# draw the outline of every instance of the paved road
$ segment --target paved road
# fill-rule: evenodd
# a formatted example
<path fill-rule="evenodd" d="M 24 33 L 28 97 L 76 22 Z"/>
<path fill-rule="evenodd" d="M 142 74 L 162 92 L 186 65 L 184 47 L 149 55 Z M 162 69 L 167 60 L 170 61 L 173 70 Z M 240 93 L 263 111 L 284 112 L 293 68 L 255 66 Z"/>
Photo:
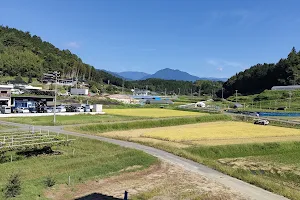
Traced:
<path fill-rule="evenodd" d="M 101 136 L 88 135 L 79 133 L 62 130 L 62 127 L 58 126 L 53 127 L 47 126 L 35 126 L 36 130 L 42 129 L 43 130 L 49 130 L 55 132 L 59 132 L 65 134 L 93 139 L 94 139 L 111 143 L 125 147 L 132 148 L 143 151 L 160 159 L 168 162 L 182 167 L 187 170 L 197 173 L 209 179 L 222 184 L 230 188 L 234 191 L 238 191 L 241 195 L 248 199 L 265 200 L 283 200 L 288 199 L 281 196 L 270 192 L 255 186 L 242 181 L 219 172 L 201 164 L 195 162 L 172 154 L 165 151 L 143 145 L 131 142 L 101 137 Z M 22 129 L 28 130 L 32 126 L 21 124 L 0 121 L 0 124 L 14 125 Z"/>

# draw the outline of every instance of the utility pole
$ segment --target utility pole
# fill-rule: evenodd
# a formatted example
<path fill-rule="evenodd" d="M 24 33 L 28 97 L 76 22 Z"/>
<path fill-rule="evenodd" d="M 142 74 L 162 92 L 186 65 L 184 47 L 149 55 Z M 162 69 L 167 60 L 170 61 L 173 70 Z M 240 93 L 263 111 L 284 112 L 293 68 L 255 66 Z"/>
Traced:
<path fill-rule="evenodd" d="M 291 102 L 292 96 L 292 92 L 290 90 L 289 95 L 289 108 L 291 108 Z"/>
<path fill-rule="evenodd" d="M 261 101 L 259 101 L 260 105 L 260 109 L 262 109 L 261 105 Z"/>
<path fill-rule="evenodd" d="M 236 96 L 236 104 L 237 102 L 237 94 L 238 90 L 235 90 Z"/>
<path fill-rule="evenodd" d="M 166 96 L 167 93 L 167 89 L 165 87 L 165 98 L 167 95 Z"/>
<path fill-rule="evenodd" d="M 193 96 L 192 93 L 192 87 L 191 90 L 191 98 Z"/>
<path fill-rule="evenodd" d="M 201 89 L 199 88 L 198 96 L 200 97 L 201 95 Z"/>
<path fill-rule="evenodd" d="M 180 94 L 180 88 L 178 88 L 178 97 Z"/>
<path fill-rule="evenodd" d="M 56 120 L 56 105 L 57 101 L 56 103 L 57 99 L 57 77 L 59 74 L 60 73 L 56 71 L 54 72 L 55 78 L 55 91 L 54 106 L 54 111 L 53 114 L 54 112 L 53 118 L 53 122 L 55 126 Z"/>

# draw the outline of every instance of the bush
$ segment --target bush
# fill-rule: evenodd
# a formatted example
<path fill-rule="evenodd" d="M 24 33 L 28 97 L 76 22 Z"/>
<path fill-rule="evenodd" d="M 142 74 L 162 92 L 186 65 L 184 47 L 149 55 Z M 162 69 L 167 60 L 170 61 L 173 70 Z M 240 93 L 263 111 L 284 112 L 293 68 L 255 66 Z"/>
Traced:
<path fill-rule="evenodd" d="M 46 177 L 46 178 L 44 182 L 45 186 L 47 187 L 51 187 L 55 185 L 56 183 L 55 179 L 53 177 L 50 176 Z"/>
<path fill-rule="evenodd" d="M 21 185 L 20 176 L 17 174 L 12 174 L 8 180 L 8 182 L 4 189 L 4 194 L 6 198 L 10 198 L 15 197 L 21 194 Z"/>

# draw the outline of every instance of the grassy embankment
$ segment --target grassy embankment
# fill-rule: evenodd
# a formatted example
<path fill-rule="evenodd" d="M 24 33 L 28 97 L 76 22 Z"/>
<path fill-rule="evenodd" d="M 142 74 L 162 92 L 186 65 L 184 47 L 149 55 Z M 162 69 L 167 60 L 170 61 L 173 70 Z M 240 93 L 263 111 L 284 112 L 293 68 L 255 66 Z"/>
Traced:
<path fill-rule="evenodd" d="M 44 194 L 46 187 L 44 182 L 48 176 L 55 180 L 56 184 L 54 189 L 60 185 L 57 184 L 68 184 L 68 177 L 71 176 L 71 187 L 86 180 L 103 178 L 109 176 L 120 174 L 122 170 L 126 169 L 131 166 L 141 166 L 137 169 L 144 169 L 157 162 L 157 159 L 140 151 L 125 148 L 115 145 L 95 140 L 81 138 L 77 138 L 68 146 L 64 146 L 53 148 L 53 149 L 62 153 L 59 155 L 43 155 L 20 159 L 15 161 L 0 164 L 0 188 L 4 188 L 8 178 L 12 174 L 19 173 L 21 181 L 21 195 L 14 198 L 15 199 L 29 200 L 36 199 L 45 199 Z M 2 192 L 0 199 L 4 199 Z"/>
<path fill-rule="evenodd" d="M 291 100 L 290 98 L 289 91 L 279 91 L 265 90 L 265 91 L 259 94 L 244 96 L 239 96 L 237 97 L 237 101 L 242 104 L 245 104 L 245 109 L 250 110 L 258 110 L 265 111 L 276 110 L 281 107 L 287 107 L 286 111 L 300 111 L 300 90 L 291 91 Z M 234 95 L 228 98 L 226 99 L 234 103 L 236 101 L 236 97 Z M 291 102 L 290 106 L 289 102 Z"/>
<path fill-rule="evenodd" d="M 214 115 L 208 115 L 188 117 L 182 117 L 172 118 L 153 120 L 140 121 L 124 122 L 117 123 L 111 124 L 96 124 L 76 127 L 76 130 L 72 127 L 68 127 L 67 130 L 71 130 L 76 131 L 80 130 L 86 133 L 92 134 L 96 134 L 111 131 L 127 130 L 138 129 L 151 128 L 160 127 L 164 127 L 180 125 L 187 124 L 193 124 L 197 123 L 206 122 L 218 121 L 223 120 L 221 121 L 231 120 L 231 117 L 225 115 L 221 115 L 218 114 Z"/>

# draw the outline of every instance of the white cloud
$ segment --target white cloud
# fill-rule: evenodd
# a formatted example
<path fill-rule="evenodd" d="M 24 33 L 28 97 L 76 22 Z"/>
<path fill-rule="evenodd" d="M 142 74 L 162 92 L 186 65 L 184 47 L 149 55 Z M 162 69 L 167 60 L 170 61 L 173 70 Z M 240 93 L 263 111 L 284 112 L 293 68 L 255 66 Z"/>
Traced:
<path fill-rule="evenodd" d="M 217 70 L 219 71 L 223 71 L 223 68 L 222 67 L 218 67 Z"/>
<path fill-rule="evenodd" d="M 67 42 L 67 47 L 72 48 L 80 48 L 80 46 L 78 42 L 73 41 L 68 43 Z"/>

